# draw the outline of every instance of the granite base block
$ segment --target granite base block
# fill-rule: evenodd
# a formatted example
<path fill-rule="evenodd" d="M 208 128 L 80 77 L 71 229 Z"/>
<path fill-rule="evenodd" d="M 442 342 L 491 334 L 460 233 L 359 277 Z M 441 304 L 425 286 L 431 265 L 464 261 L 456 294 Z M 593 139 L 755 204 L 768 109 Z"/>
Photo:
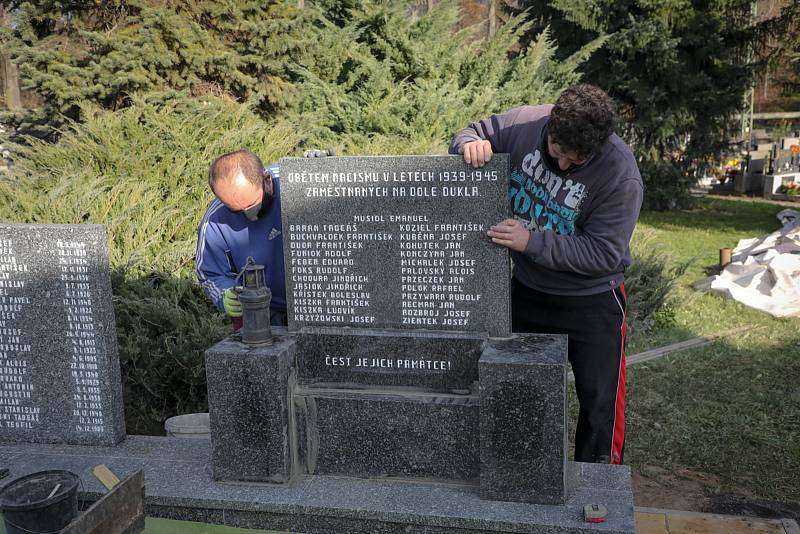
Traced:
<path fill-rule="evenodd" d="M 479 408 L 477 396 L 426 393 L 418 390 L 395 388 L 360 390 L 308 388 L 297 388 L 293 398 L 301 472 L 310 474 L 370 477 L 405 477 L 469 481 L 477 482 L 479 471 Z"/>
<path fill-rule="evenodd" d="M 106 491 L 90 471 L 97 465 L 104 463 L 121 479 L 141 467 L 145 471 L 146 515 L 206 522 L 230 526 L 312 533 L 399 533 L 483 534 L 494 532 L 517 533 L 578 533 L 599 532 L 629 534 L 634 532 L 633 503 L 629 467 L 579 463 L 580 476 L 577 488 L 564 505 L 541 505 L 484 500 L 476 486 L 453 484 L 418 483 L 317 476 L 301 477 L 287 484 L 233 484 L 214 482 L 209 465 L 211 451 L 209 441 L 174 438 L 132 436 L 117 447 L 99 447 L 36 445 L 0 445 L 0 460 L 15 459 L 8 464 L 11 480 L 43 469 L 69 469 L 82 477 L 81 499 L 95 500 Z M 583 505 L 592 502 L 604 502 L 609 512 L 606 523 L 589 524 L 582 521 Z"/>
<path fill-rule="evenodd" d="M 316 327 L 305 327 L 298 333 L 296 359 L 299 381 L 306 383 L 335 383 L 404 386 L 411 386 L 445 392 L 455 389 L 469 389 L 478 378 L 478 361 L 488 336 L 480 333 L 351 329 Z"/>
<path fill-rule="evenodd" d="M 229 339 L 222 341 L 206 351 L 205 356 L 213 454 L 212 459 L 214 478 L 218 480 L 243 480 L 282 483 L 291 477 L 290 445 L 288 441 L 289 431 L 289 386 L 290 362 L 293 355 L 294 341 L 288 337 L 276 337 L 271 345 L 249 345 Z"/>
<path fill-rule="evenodd" d="M 492 340 L 480 359 L 480 407 L 481 470 L 480 483 L 483 496 L 488 499 L 546 504 L 560 504 L 565 502 L 574 484 L 574 472 L 567 460 L 567 408 L 566 385 L 567 336 L 518 334 L 509 340 Z"/>

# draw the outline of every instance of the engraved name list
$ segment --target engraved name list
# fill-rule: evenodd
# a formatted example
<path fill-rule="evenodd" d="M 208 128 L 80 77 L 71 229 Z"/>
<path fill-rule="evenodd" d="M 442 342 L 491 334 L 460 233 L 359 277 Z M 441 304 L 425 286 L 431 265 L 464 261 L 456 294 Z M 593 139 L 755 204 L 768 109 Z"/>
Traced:
<path fill-rule="evenodd" d="M 0 441 L 60 442 L 94 444 L 115 443 L 124 434 L 116 341 L 110 302 L 110 286 L 104 228 L 95 226 L 0 225 Z"/>
<path fill-rule="evenodd" d="M 490 317 L 502 318 L 503 307 L 492 309 L 493 303 L 507 294 L 508 258 L 506 251 L 492 245 L 486 233 L 491 224 L 503 218 L 507 178 L 501 162 L 481 169 L 468 168 L 455 157 L 400 157 L 328 158 L 318 161 L 289 158 L 282 160 L 282 200 L 285 260 L 290 329 L 308 325 L 499 332 L 504 329 Z"/>

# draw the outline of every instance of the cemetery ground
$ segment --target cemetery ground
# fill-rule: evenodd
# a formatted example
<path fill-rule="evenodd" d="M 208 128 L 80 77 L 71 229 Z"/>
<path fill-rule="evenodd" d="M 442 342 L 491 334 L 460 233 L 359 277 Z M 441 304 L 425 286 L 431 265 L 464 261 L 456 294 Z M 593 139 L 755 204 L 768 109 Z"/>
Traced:
<path fill-rule="evenodd" d="M 672 317 L 648 333 L 633 333 L 628 344 L 628 355 L 680 341 L 727 331 L 744 326 L 752 327 L 746 332 L 725 336 L 706 346 L 628 367 L 628 400 L 625 460 L 634 471 L 634 498 L 637 506 L 702 511 L 713 509 L 715 503 L 731 495 L 793 503 L 800 501 L 800 319 L 777 319 L 736 302 L 693 290 L 692 283 L 717 271 L 719 247 L 734 247 L 739 239 L 755 237 L 775 231 L 781 226 L 774 215 L 783 207 L 760 201 L 747 202 L 703 197 L 693 209 L 643 213 L 636 232 L 653 232 L 653 243 L 660 246 L 677 261 L 693 261 L 675 289 L 669 312 Z M 572 395 L 569 405 L 574 408 L 577 400 Z M 796 519 L 800 506 L 794 505 Z"/>

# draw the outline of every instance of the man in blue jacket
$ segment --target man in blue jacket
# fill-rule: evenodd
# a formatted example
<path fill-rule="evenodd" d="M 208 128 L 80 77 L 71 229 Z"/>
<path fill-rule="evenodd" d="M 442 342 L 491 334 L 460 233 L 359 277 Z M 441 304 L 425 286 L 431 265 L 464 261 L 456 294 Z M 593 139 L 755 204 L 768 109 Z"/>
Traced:
<path fill-rule="evenodd" d="M 613 101 L 599 88 L 586 84 L 567 88 L 554 105 L 522 106 L 470 125 L 455 136 L 449 152 L 463 155 L 465 162 L 477 167 L 490 160 L 493 153 L 510 153 L 511 177 L 508 198 L 513 217 L 495 224 L 488 233 L 494 243 L 509 248 L 515 265 L 512 282 L 512 326 L 514 331 L 567 334 L 569 359 L 572 366 L 580 408 L 575 441 L 576 461 L 622 463 L 624 443 L 626 294 L 623 281 L 625 269 L 631 264 L 629 244 L 643 199 L 642 181 L 632 150 L 614 133 L 615 113 Z"/>
<path fill-rule="evenodd" d="M 265 266 L 266 282 L 272 293 L 271 307 L 271 324 L 283 326 L 287 323 L 284 260 L 282 241 L 279 170 L 277 165 L 264 166 L 258 156 L 248 150 L 242 149 L 219 157 L 212 164 L 209 171 L 209 184 L 216 197 L 207 210 L 199 226 L 196 253 L 196 274 L 205 292 L 218 308 L 236 321 L 241 315 L 241 305 L 234 290 L 237 274 L 244 266 L 248 256 L 252 256 L 257 264 Z"/>

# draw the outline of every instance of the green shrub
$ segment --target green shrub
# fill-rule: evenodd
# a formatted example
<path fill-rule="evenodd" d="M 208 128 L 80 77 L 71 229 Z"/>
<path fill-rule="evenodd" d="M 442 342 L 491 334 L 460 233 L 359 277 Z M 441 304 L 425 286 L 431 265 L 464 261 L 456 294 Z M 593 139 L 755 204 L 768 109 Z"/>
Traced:
<path fill-rule="evenodd" d="M 206 380 L 203 356 L 203 350 L 230 333 L 230 327 L 213 308 L 197 284 L 193 280 L 155 271 L 137 276 L 119 267 L 112 274 L 116 322 L 123 375 L 123 394 L 129 433 L 153 434 L 162 432 L 164 420 L 171 415 L 207 411 L 206 394 Z"/>
<path fill-rule="evenodd" d="M 0 39 L 19 65 L 21 80 L 42 99 L 44 109 L 52 120 L 58 121 L 61 113 L 76 119 L 80 103 L 88 101 L 109 109 L 117 109 L 129 105 L 128 96 L 133 93 L 167 89 L 191 91 L 195 94 L 227 94 L 247 101 L 265 111 L 281 108 L 291 96 L 292 88 L 287 71 L 288 59 L 298 57 L 309 47 L 303 30 L 304 15 L 291 3 L 278 0 L 244 0 L 232 1 L 202 0 L 167 2 L 159 0 L 108 0 L 100 2 L 17 2 L 9 11 L 12 23 L 0 30 Z"/>
<path fill-rule="evenodd" d="M 295 151 L 298 134 L 284 123 L 267 124 L 243 106 L 218 98 L 192 99 L 179 94 L 158 94 L 134 98 L 132 107 L 113 113 L 85 107 L 86 123 L 69 125 L 56 145 L 31 139 L 29 145 L 13 147 L 18 157 L 11 173 L 0 179 L 0 216 L 3 220 L 25 223 L 105 224 L 108 237 L 113 293 L 129 433 L 160 431 L 165 417 L 205 409 L 206 400 L 203 350 L 224 336 L 230 327 L 203 294 L 193 276 L 196 228 L 211 198 L 206 179 L 209 161 L 220 154 L 246 145 L 270 162 Z"/>
<path fill-rule="evenodd" d="M 691 204 L 691 198 L 688 192 L 693 181 L 676 163 L 662 160 L 644 160 L 638 163 L 644 184 L 644 209 L 660 211 L 686 207 Z"/>
<path fill-rule="evenodd" d="M 636 230 L 631 243 L 632 264 L 625 273 L 625 286 L 628 296 L 628 330 L 632 333 L 646 332 L 655 326 L 662 326 L 673 321 L 673 311 L 670 301 L 670 295 L 679 277 L 685 273 L 691 262 L 677 263 L 654 242 L 654 232 L 650 230 Z"/>
<path fill-rule="evenodd" d="M 604 36 L 585 45 L 564 62 L 552 57 L 556 46 L 545 31 L 529 46 L 519 48 L 519 36 L 528 28 L 517 18 L 502 26 L 492 40 L 475 39 L 478 27 L 454 32 L 460 18 L 456 0 L 442 0 L 422 17 L 416 1 L 353 0 L 323 0 L 298 9 L 293 3 L 274 0 L 163 2 L 152 0 L 110 0 L 106 2 L 22 2 L 12 13 L 12 24 L 0 31 L 0 41 L 19 65 L 22 80 L 44 103 L 36 113 L 9 114 L 2 119 L 37 135 L 48 135 L 43 118 L 58 126 L 62 115 L 81 119 L 80 104 L 88 101 L 109 110 L 130 106 L 129 94 L 157 90 L 185 90 L 195 94 L 226 94 L 250 105 L 263 117 L 288 112 L 293 123 L 314 126 L 310 142 L 336 143 L 340 153 L 427 153 L 441 150 L 456 128 L 492 112 L 525 103 L 552 101 L 563 88 L 579 80 L 577 68 L 606 40 Z"/>

